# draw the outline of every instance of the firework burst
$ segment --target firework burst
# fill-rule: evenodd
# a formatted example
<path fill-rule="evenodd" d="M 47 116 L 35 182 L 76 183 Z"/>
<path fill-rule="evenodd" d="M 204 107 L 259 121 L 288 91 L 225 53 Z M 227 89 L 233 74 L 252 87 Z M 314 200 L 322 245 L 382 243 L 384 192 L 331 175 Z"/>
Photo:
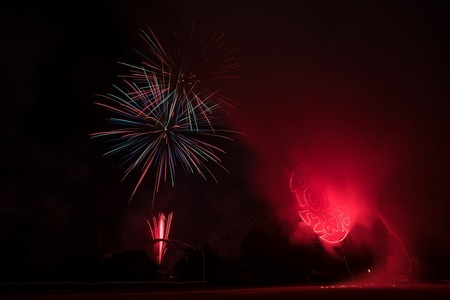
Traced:
<path fill-rule="evenodd" d="M 148 220 L 146 220 L 148 224 L 151 236 L 154 243 L 153 246 L 153 254 L 155 255 L 157 264 L 160 265 L 167 250 L 167 244 L 171 225 L 173 213 L 172 212 L 167 215 L 159 212 L 158 217 L 152 217 L 153 224 Z"/>
<path fill-rule="evenodd" d="M 94 138 L 106 138 L 108 142 L 114 143 L 105 155 L 123 154 L 122 166 L 127 166 L 123 179 L 135 169 L 140 168 L 140 176 L 130 198 L 131 199 L 147 174 L 151 169 L 155 171 L 155 180 L 152 205 L 161 183 L 170 180 L 173 187 L 175 183 L 176 171 L 179 167 L 188 173 L 197 173 L 205 179 L 211 177 L 217 182 L 216 177 L 206 164 L 213 163 L 226 171 L 218 155 L 226 152 L 209 141 L 216 138 L 232 139 L 224 134 L 231 132 L 214 128 L 216 104 L 211 104 L 206 100 L 194 106 L 186 104 L 190 102 L 186 94 L 180 93 L 178 88 L 173 88 L 170 78 L 160 79 L 156 74 L 148 75 L 143 71 L 145 82 L 131 82 L 124 79 L 124 87 L 115 86 L 116 94 L 99 95 L 106 101 L 96 103 L 114 115 L 106 120 L 117 128 L 106 131 L 90 134 Z"/>
<path fill-rule="evenodd" d="M 228 49 L 225 45 L 224 38 L 224 33 L 215 32 L 207 39 L 203 40 L 199 36 L 194 34 L 194 22 L 190 31 L 186 36 L 181 36 L 174 30 L 173 43 L 163 43 L 149 27 L 147 30 L 141 30 L 140 35 L 147 47 L 147 52 L 138 52 L 142 59 L 139 65 L 121 63 L 131 68 L 131 75 L 125 76 L 130 78 L 134 81 L 145 81 L 146 73 L 152 72 L 159 78 L 163 78 L 167 77 L 178 84 L 171 87 L 179 89 L 178 93 L 184 94 L 188 100 L 193 102 L 193 106 L 203 107 L 202 103 L 213 100 L 215 103 L 224 104 L 233 107 L 229 98 L 224 96 L 221 92 L 222 85 L 230 82 L 238 77 L 235 72 L 240 66 L 234 56 L 237 48 Z"/>
<path fill-rule="evenodd" d="M 126 167 L 123 180 L 134 170 L 139 170 L 140 174 L 130 198 L 131 200 L 146 176 L 151 173 L 154 177 L 152 208 L 161 183 L 168 181 L 174 186 L 177 169 L 181 169 L 188 173 L 195 173 L 206 179 L 211 177 L 218 183 L 210 167 L 210 163 L 226 171 L 219 156 L 226 152 L 214 143 L 218 139 L 232 139 L 228 136 L 232 131 L 218 130 L 217 117 L 218 113 L 223 111 L 223 103 L 229 104 L 226 97 L 222 96 L 219 85 L 237 77 L 234 72 L 239 66 L 233 56 L 236 49 L 226 50 L 223 34 L 214 33 L 210 38 L 204 41 L 198 40 L 193 34 L 193 25 L 190 34 L 181 40 L 176 32 L 173 45 L 168 46 L 160 41 L 151 29 L 141 31 L 141 35 L 149 49 L 147 54 L 140 53 L 142 61 L 138 64 L 121 63 L 129 68 L 130 73 L 121 76 L 123 85 L 114 87 L 116 92 L 101 96 L 103 101 L 95 103 L 108 111 L 113 115 L 106 120 L 113 126 L 110 130 L 92 133 L 91 138 L 104 138 L 112 145 L 105 155 L 122 154 L 122 167 Z"/>

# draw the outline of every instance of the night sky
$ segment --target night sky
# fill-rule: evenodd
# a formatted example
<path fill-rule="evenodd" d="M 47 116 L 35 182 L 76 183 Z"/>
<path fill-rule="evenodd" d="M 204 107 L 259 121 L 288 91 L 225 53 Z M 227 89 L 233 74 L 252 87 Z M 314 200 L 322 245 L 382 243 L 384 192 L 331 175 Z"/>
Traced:
<path fill-rule="evenodd" d="M 96 95 L 111 92 L 118 74 L 125 71 L 118 61 L 139 61 L 135 49 L 144 49 L 145 45 L 138 33 L 149 25 L 162 40 L 171 36 L 173 30 L 186 30 L 195 21 L 195 32 L 208 36 L 216 30 L 223 32 L 230 47 L 237 47 L 236 58 L 242 66 L 238 71 L 240 78 L 223 87 L 223 92 L 233 99 L 236 108 L 226 110 L 225 125 L 244 134 L 223 145 L 227 152 L 223 158 L 230 175 L 218 169 L 219 185 L 196 176 L 179 174 L 174 188 L 165 185 L 157 197 L 155 211 L 174 211 L 171 237 L 193 245 L 210 242 L 226 255 L 236 254 L 243 235 L 253 226 L 272 228 L 279 226 L 287 233 L 295 236 L 297 217 L 295 199 L 289 189 L 289 176 L 298 164 L 307 163 L 319 168 L 332 183 L 342 187 L 345 195 L 366 208 L 357 221 L 363 223 L 374 215 L 370 208 L 376 207 L 401 237 L 413 255 L 447 256 L 450 251 L 449 184 L 450 150 L 447 102 L 449 98 L 449 8 L 441 2 L 419 1 L 155 1 L 93 1 L 87 6 L 74 1 L 46 4 L 19 1 L 0 7 L 1 128 L 0 235 L 4 243 L 20 243 L 27 246 L 31 256 L 45 260 L 54 260 L 72 253 L 101 246 L 109 251 L 141 248 L 149 241 L 145 218 L 151 218 L 152 180 L 145 181 L 134 199 L 127 203 L 138 177 L 131 176 L 121 182 L 123 174 L 118 157 L 103 157 L 107 144 L 89 138 L 89 134 L 104 129 L 106 113 L 95 105 Z"/>

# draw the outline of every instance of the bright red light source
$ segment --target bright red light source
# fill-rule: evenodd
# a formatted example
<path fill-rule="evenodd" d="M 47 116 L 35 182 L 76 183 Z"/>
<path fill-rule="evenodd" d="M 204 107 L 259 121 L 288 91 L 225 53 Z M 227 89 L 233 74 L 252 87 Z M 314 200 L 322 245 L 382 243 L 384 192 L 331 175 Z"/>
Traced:
<path fill-rule="evenodd" d="M 160 265 L 167 250 L 167 243 L 173 214 L 172 212 L 167 215 L 159 212 L 158 217 L 159 218 L 153 217 L 153 226 L 147 219 L 147 221 L 154 244 L 153 247 L 154 256 L 155 254 L 157 264 Z"/>
<path fill-rule="evenodd" d="M 311 168 L 303 166 L 298 166 L 292 174 L 290 180 L 290 189 L 295 194 L 300 207 L 299 214 L 302 220 L 324 241 L 331 243 L 337 243 L 343 240 L 348 235 L 350 224 L 350 218 L 345 203 L 343 199 L 332 194 L 330 190 L 322 180 L 317 175 L 312 172 Z"/>

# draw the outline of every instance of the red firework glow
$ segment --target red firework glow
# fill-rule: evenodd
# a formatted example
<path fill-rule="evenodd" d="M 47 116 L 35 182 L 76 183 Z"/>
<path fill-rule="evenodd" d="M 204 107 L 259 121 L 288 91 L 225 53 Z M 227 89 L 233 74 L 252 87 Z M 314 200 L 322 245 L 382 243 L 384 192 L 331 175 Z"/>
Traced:
<path fill-rule="evenodd" d="M 330 189 L 320 178 L 313 174 L 310 168 L 303 166 L 298 166 L 290 177 L 290 185 L 291 191 L 295 194 L 300 206 L 299 214 L 302 220 L 310 227 L 311 227 L 321 240 L 331 243 L 337 243 L 343 240 L 348 234 L 350 226 L 350 219 L 347 207 L 345 201 L 335 193 L 332 193 Z"/>
<path fill-rule="evenodd" d="M 160 265 L 165 254 L 167 249 L 167 243 L 173 214 L 171 211 L 167 216 L 163 213 L 159 213 L 157 217 L 152 218 L 153 222 L 153 226 L 148 220 L 146 220 L 148 224 L 153 241 L 154 242 L 153 247 L 153 252 L 156 258 L 156 264 Z"/>

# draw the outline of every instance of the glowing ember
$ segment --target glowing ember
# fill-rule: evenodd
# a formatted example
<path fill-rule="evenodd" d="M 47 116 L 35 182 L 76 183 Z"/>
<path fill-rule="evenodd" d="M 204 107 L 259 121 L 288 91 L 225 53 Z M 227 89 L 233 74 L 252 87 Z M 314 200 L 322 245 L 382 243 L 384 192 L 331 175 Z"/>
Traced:
<path fill-rule="evenodd" d="M 158 265 L 162 263 L 163 258 L 166 252 L 169 233 L 173 214 L 172 212 L 167 215 L 159 212 L 158 217 L 153 217 L 153 226 L 147 219 L 147 221 L 154 244 L 153 247 L 153 252 L 156 258 L 156 261 Z"/>
<path fill-rule="evenodd" d="M 302 220 L 324 241 L 331 243 L 336 243 L 342 241 L 348 233 L 350 224 L 350 220 L 345 203 L 343 199 L 332 194 L 323 181 L 314 174 L 309 167 L 302 166 L 298 166 L 290 177 L 290 185 L 291 191 L 295 194 L 300 206 L 299 214 Z"/>

